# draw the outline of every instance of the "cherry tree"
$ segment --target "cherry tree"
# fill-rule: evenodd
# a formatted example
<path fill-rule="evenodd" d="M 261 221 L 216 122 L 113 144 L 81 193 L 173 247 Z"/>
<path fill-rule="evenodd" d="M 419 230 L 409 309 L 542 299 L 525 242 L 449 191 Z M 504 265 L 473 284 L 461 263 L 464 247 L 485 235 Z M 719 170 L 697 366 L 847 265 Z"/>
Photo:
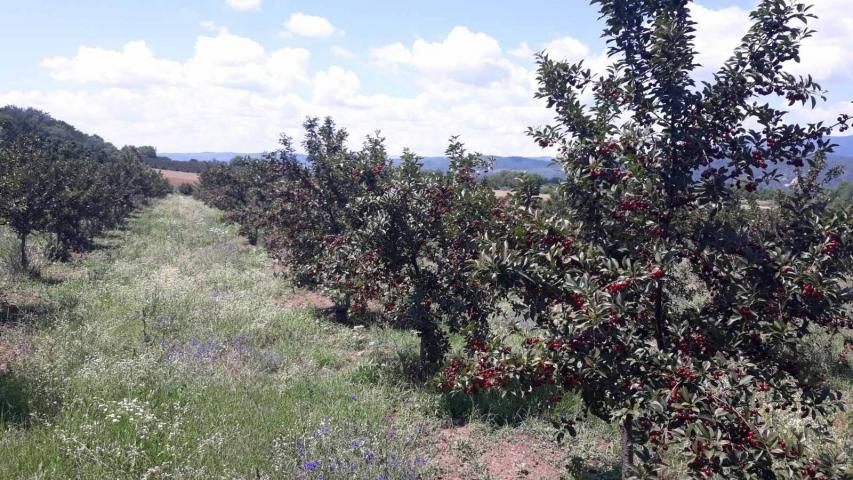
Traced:
<path fill-rule="evenodd" d="M 824 186 L 839 173 L 825 166 L 833 146 L 825 136 L 850 122 L 844 114 L 834 124 L 799 124 L 788 122 L 786 108 L 795 105 L 814 106 L 824 93 L 811 77 L 788 74 L 790 63 L 799 61 L 800 43 L 811 35 L 809 5 L 789 0 L 762 0 L 751 14 L 752 25 L 728 61 L 706 82 L 698 82 L 693 22 L 688 0 L 597 0 L 613 65 L 602 73 L 538 55 L 538 94 L 555 113 L 555 124 L 529 131 L 540 146 L 557 148 L 567 178 L 560 186 L 560 207 L 544 209 L 522 204 L 498 217 L 504 235 L 484 240 L 478 266 L 481 281 L 495 284 L 518 318 L 536 326 L 532 331 L 521 331 L 521 346 L 510 349 L 511 339 L 489 336 L 470 343 L 469 358 L 454 360 L 439 377 L 445 389 L 472 394 L 497 388 L 525 396 L 544 388 L 580 395 L 587 412 L 620 426 L 623 477 L 666 478 L 678 464 L 690 478 L 844 478 L 849 474 L 832 455 L 815 449 L 815 438 L 826 438 L 829 416 L 840 407 L 839 396 L 808 357 L 808 335 L 815 329 L 834 331 L 849 324 L 850 290 L 844 286 L 851 272 L 851 220 L 846 213 L 828 210 Z M 785 171 L 794 172 L 789 193 L 761 215 L 747 215 L 742 192 L 752 192 L 763 184 L 781 181 Z"/>

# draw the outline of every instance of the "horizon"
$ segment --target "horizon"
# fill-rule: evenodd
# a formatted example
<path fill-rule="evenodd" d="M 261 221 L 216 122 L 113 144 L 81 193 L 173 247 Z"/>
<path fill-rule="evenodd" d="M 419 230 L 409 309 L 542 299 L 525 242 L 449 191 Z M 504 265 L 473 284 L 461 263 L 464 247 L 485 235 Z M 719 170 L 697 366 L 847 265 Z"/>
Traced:
<path fill-rule="evenodd" d="M 393 155 L 407 147 L 425 157 L 441 156 L 451 136 L 458 135 L 470 150 L 501 156 L 550 157 L 554 152 L 541 149 L 524 134 L 527 127 L 548 124 L 553 114 L 532 97 L 536 88 L 533 52 L 542 50 L 571 61 L 586 59 L 592 68 L 600 71 L 608 64 L 596 9 L 584 3 L 554 5 L 545 0 L 536 0 L 521 12 L 510 2 L 472 2 L 454 6 L 446 0 L 393 5 L 332 1 L 317 5 L 303 1 L 237 0 L 193 1 L 177 6 L 161 0 L 142 5 L 127 1 L 107 5 L 86 1 L 71 4 L 42 0 L 35 2 L 12 1 L 6 8 L 7 26 L 0 38 L 25 47 L 0 52 L 7 75 L 0 75 L 0 104 L 37 108 L 117 145 L 152 145 L 164 153 L 259 152 L 275 150 L 281 132 L 301 141 L 301 124 L 306 116 L 331 116 L 350 133 L 350 146 L 357 147 L 365 135 L 381 129 Z M 800 106 L 790 107 L 792 121 L 809 122 L 834 119 L 838 113 L 853 113 L 853 51 L 845 46 L 853 39 L 853 12 L 845 0 L 816 0 L 814 12 L 821 17 L 809 25 L 818 32 L 803 43 L 803 63 L 791 66 L 794 73 L 811 74 L 829 92 L 827 101 L 813 110 Z M 755 2 L 746 0 L 707 0 L 693 4 L 698 57 L 697 81 L 710 78 L 748 27 L 748 12 Z M 398 18 L 418 18 L 414 28 Z"/>

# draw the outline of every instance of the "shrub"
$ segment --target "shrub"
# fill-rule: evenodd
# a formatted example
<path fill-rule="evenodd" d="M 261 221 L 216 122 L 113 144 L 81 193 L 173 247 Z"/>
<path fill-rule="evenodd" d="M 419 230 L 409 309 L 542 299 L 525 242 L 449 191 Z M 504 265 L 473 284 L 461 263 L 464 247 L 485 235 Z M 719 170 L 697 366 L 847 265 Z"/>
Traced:
<path fill-rule="evenodd" d="M 267 196 L 272 194 L 272 190 L 277 178 L 271 159 L 256 159 L 248 157 L 236 157 L 228 164 L 214 165 L 200 174 L 198 192 L 198 197 L 210 205 L 225 211 L 227 219 L 240 225 L 240 233 L 246 236 L 251 244 L 256 244 L 263 224 L 269 220 L 269 212 L 270 202 Z"/>
<path fill-rule="evenodd" d="M 194 190 L 192 184 L 180 184 L 178 187 L 178 192 L 183 195 L 190 196 L 192 195 Z"/>

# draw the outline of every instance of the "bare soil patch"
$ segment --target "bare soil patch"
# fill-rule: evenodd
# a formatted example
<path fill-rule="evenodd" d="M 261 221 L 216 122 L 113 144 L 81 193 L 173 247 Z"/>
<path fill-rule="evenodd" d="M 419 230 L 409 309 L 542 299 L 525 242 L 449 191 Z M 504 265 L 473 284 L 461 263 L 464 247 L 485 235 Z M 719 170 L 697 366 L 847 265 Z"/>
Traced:
<path fill-rule="evenodd" d="M 280 300 L 279 303 L 282 307 L 289 308 L 312 308 L 320 310 L 329 309 L 335 306 L 331 299 L 319 293 L 307 290 L 300 290 L 295 291 L 293 295 L 288 298 Z"/>
<path fill-rule="evenodd" d="M 471 424 L 458 427 L 452 427 L 443 429 L 437 433 L 435 443 L 436 450 L 435 459 L 438 468 L 437 479 L 444 480 L 466 480 L 479 478 L 473 467 L 466 460 L 472 453 L 468 445 L 471 445 L 472 429 Z"/>
<path fill-rule="evenodd" d="M 559 480 L 565 476 L 565 452 L 556 445 L 538 438 L 532 434 L 522 432 L 516 433 L 496 441 L 479 433 L 470 424 L 445 428 L 435 434 L 436 462 L 439 470 L 437 478 L 444 480 L 467 480 L 485 477 L 496 480 L 515 480 L 519 479 L 542 480 Z"/>
<path fill-rule="evenodd" d="M 559 448 L 527 434 L 523 434 L 516 437 L 500 442 L 493 448 L 488 449 L 481 458 L 481 462 L 485 464 L 491 478 L 498 480 L 506 480 L 523 478 L 537 480 L 559 480 L 564 470 L 563 463 L 563 455 Z"/>
<path fill-rule="evenodd" d="M 199 179 L 199 175 L 196 173 L 156 169 L 155 170 L 162 174 L 169 184 L 175 186 L 183 184 L 198 184 Z"/>

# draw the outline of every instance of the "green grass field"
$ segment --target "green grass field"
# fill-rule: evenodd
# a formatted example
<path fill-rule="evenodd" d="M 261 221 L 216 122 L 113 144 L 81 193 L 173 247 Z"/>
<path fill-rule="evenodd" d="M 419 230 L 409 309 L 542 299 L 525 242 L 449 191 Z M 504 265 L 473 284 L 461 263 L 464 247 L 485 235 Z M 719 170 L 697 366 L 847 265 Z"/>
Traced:
<path fill-rule="evenodd" d="M 328 478 L 460 478 L 464 479 L 561 478 L 569 464 L 576 478 L 617 478 L 618 445 L 612 428 L 592 419 L 581 425 L 579 435 L 562 447 L 555 444 L 546 413 L 491 416 L 483 411 L 445 402 L 431 386 L 412 380 L 410 367 L 418 352 L 414 334 L 382 328 L 339 326 L 293 298 L 302 294 L 277 277 L 264 251 L 247 246 L 215 211 L 188 197 L 173 195 L 131 218 L 124 229 L 110 233 L 95 249 L 63 265 L 37 259 L 42 273 L 36 278 L 2 274 L 0 292 L 19 308 L 6 311 L 0 337 L 0 479 L 35 478 L 135 479 L 196 478 Z M 850 449 L 851 415 L 838 418 L 838 433 Z M 561 413 L 575 413 L 578 401 L 568 398 L 558 407 Z M 12 237 L 0 236 L 0 253 L 14 251 Z M 495 402 L 490 411 L 500 413 L 512 407 Z"/>

